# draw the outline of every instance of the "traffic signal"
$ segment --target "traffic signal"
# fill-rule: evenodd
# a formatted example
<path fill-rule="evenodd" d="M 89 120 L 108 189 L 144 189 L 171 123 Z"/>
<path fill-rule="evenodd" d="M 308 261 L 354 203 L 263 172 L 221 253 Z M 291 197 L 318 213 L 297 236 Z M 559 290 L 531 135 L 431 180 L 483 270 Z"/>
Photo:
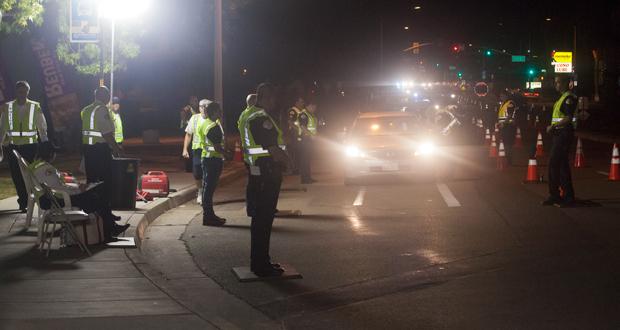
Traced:
<path fill-rule="evenodd" d="M 486 56 L 492 56 L 492 51 L 490 50 L 486 50 L 485 53 Z"/>
<path fill-rule="evenodd" d="M 529 76 L 534 76 L 536 73 L 536 69 L 532 68 L 529 68 L 527 72 Z"/>
<path fill-rule="evenodd" d="M 458 78 L 462 78 L 463 77 L 463 73 L 459 71 L 457 74 Z"/>

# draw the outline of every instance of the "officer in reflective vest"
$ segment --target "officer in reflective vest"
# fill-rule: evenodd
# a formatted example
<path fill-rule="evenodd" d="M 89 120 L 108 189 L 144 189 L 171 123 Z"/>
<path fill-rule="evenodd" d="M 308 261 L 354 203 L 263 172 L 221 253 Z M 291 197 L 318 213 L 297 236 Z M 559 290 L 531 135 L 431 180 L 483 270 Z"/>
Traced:
<path fill-rule="evenodd" d="M 187 159 L 191 159 L 192 163 L 192 172 L 197 190 L 197 203 L 202 203 L 202 196 L 203 188 L 202 184 L 203 180 L 203 173 L 201 160 L 202 158 L 202 142 L 197 133 L 199 127 L 202 125 L 206 118 L 205 109 L 212 101 L 203 98 L 199 103 L 199 112 L 192 115 L 187 124 L 185 131 L 186 133 L 184 141 L 182 156 Z M 191 141 L 191 149 L 189 149 Z"/>
<path fill-rule="evenodd" d="M 257 89 L 257 98 L 256 111 L 245 120 L 243 128 L 247 135 L 244 141 L 244 147 L 249 157 L 250 176 L 254 176 L 257 181 L 256 190 L 247 193 L 251 204 L 255 206 L 255 210 L 251 210 L 252 217 L 251 228 L 251 271 L 260 277 L 279 276 L 284 272 L 278 264 L 272 264 L 269 252 L 271 230 L 276 210 L 282 179 L 282 173 L 290 164 L 290 160 L 284 150 L 283 145 L 282 133 L 270 114 L 276 111 L 275 102 L 275 92 L 271 85 L 262 83 Z"/>
<path fill-rule="evenodd" d="M 19 167 L 17 159 L 13 153 L 13 150 L 17 150 L 20 155 L 28 162 L 33 162 L 36 156 L 38 147 L 41 154 L 45 150 L 50 151 L 52 144 L 48 141 L 46 121 L 39 103 L 28 99 L 30 88 L 29 84 L 25 81 L 18 81 L 15 86 L 16 92 L 16 99 L 5 104 L 0 109 L 0 147 L 5 141 L 9 141 L 4 152 L 0 151 L 0 155 L 4 154 L 8 159 L 11 175 L 18 197 L 19 208 L 21 212 L 26 212 L 28 200 L 27 191 Z M 42 144 L 39 146 L 39 139 Z"/>
<path fill-rule="evenodd" d="M 301 184 L 310 184 L 316 181 L 311 176 L 311 168 L 313 144 L 313 139 L 317 132 L 317 120 L 314 114 L 316 110 L 316 104 L 309 104 L 306 109 L 302 110 L 298 117 L 299 127 L 302 132 L 298 141 L 299 168 L 301 176 Z"/>
<path fill-rule="evenodd" d="M 226 220 L 216 215 L 213 208 L 213 196 L 216 188 L 223 168 L 224 148 L 224 131 L 220 122 L 222 111 L 219 103 L 212 102 L 207 105 L 205 110 L 206 118 L 197 129 L 197 134 L 201 143 L 202 155 L 203 187 L 202 201 L 203 215 L 203 225 L 210 226 L 220 226 L 225 224 Z"/>
<path fill-rule="evenodd" d="M 255 112 L 259 110 L 256 106 L 256 94 L 249 94 L 246 98 L 246 109 L 241 113 L 237 123 L 237 127 L 240 134 L 241 147 L 246 168 L 248 172 L 248 180 L 246 188 L 246 208 L 247 216 L 252 217 L 253 215 L 253 210 L 255 210 L 255 205 L 252 204 L 252 199 L 249 197 L 257 186 L 257 181 L 254 176 L 249 175 L 250 173 L 250 156 L 245 148 L 250 145 L 248 139 L 249 133 L 246 131 L 250 129 L 246 127 L 247 118 Z"/>
<path fill-rule="evenodd" d="M 503 90 L 500 95 L 501 104 L 498 113 L 498 119 L 497 126 L 499 130 L 500 138 L 504 145 L 507 163 L 512 165 L 512 152 L 516 134 L 515 117 L 516 110 L 517 110 L 515 101 L 510 98 L 507 91 Z"/>
<path fill-rule="evenodd" d="M 107 105 L 110 100 L 110 93 L 108 88 L 104 86 L 100 86 L 94 91 L 95 101 L 81 110 L 82 128 L 82 136 L 83 154 L 87 183 L 104 182 L 106 190 L 110 194 L 108 185 L 111 181 L 112 156 L 121 157 L 121 148 L 116 142 L 114 138 L 114 124 Z"/>
<path fill-rule="evenodd" d="M 554 205 L 562 207 L 569 207 L 573 205 L 575 201 L 575 196 L 572 181 L 569 160 L 569 150 L 574 138 L 574 133 L 576 122 L 576 115 L 577 97 L 569 90 L 570 82 L 570 77 L 567 75 L 556 76 L 554 83 L 556 90 L 561 93 L 560 98 L 554 103 L 551 124 L 547 128 L 547 132 L 552 135 L 552 143 L 549 162 L 549 198 L 543 202 L 543 205 Z M 561 196 L 560 188 L 563 193 Z"/>
<path fill-rule="evenodd" d="M 299 174 L 300 167 L 299 160 L 299 145 L 301 141 L 303 132 L 299 121 L 299 117 L 303 110 L 305 110 L 305 101 L 303 97 L 297 97 L 294 106 L 289 109 L 288 116 L 288 136 L 287 140 L 288 152 L 293 162 L 294 167 L 291 169 L 293 175 Z"/>
<path fill-rule="evenodd" d="M 114 97 L 113 100 L 112 105 L 112 109 L 111 114 L 114 122 L 115 130 L 114 134 L 115 140 L 117 144 L 122 145 L 123 139 L 124 141 L 123 127 L 122 120 L 119 111 L 120 113 L 120 100 L 118 97 Z"/>

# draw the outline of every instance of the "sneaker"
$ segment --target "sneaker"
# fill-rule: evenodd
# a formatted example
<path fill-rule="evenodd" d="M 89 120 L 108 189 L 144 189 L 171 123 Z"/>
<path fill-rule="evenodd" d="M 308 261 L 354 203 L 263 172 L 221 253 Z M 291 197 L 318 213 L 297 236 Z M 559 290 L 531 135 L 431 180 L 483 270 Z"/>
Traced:
<path fill-rule="evenodd" d="M 198 188 L 197 194 L 196 203 L 201 204 L 202 202 L 202 188 L 200 188 L 199 190 Z"/>

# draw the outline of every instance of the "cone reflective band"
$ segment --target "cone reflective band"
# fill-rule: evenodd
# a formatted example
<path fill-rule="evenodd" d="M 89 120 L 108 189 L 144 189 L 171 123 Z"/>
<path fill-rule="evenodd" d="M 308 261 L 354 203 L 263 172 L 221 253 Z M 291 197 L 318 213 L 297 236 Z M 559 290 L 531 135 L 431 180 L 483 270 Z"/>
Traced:
<path fill-rule="evenodd" d="M 514 147 L 519 148 L 523 147 L 522 140 L 521 132 L 519 127 L 517 127 L 516 134 L 515 142 Z"/>
<path fill-rule="evenodd" d="M 579 138 L 578 137 L 574 164 L 575 169 L 576 168 L 581 168 L 585 167 L 584 157 L 581 139 Z"/>
<path fill-rule="evenodd" d="M 503 171 L 507 166 L 507 163 L 505 151 L 503 142 L 500 142 L 499 147 L 499 152 L 497 160 L 497 170 Z"/>
<path fill-rule="evenodd" d="M 616 144 L 614 144 L 612 154 L 611 164 L 609 174 L 609 180 L 612 181 L 620 181 L 620 154 L 618 148 Z"/>
<path fill-rule="evenodd" d="M 493 135 L 492 138 L 490 147 L 489 152 L 489 158 L 494 158 L 498 157 L 498 154 L 496 142 L 495 135 Z"/>
<path fill-rule="evenodd" d="M 241 151 L 239 142 L 237 140 L 235 143 L 235 149 L 234 154 L 233 161 L 243 161 L 243 156 Z"/>
<path fill-rule="evenodd" d="M 542 135 L 540 132 L 538 134 L 536 146 L 536 152 L 535 156 L 538 157 L 542 157 L 544 156 L 544 152 Z"/>
<path fill-rule="evenodd" d="M 490 131 L 487 127 L 485 135 L 485 142 L 486 146 L 490 146 L 491 144 L 491 138 Z"/>
<path fill-rule="evenodd" d="M 537 161 L 534 157 L 534 159 L 529 159 L 528 163 L 528 167 L 527 171 L 526 178 L 523 183 L 535 183 L 539 182 L 539 180 L 537 172 Z"/>

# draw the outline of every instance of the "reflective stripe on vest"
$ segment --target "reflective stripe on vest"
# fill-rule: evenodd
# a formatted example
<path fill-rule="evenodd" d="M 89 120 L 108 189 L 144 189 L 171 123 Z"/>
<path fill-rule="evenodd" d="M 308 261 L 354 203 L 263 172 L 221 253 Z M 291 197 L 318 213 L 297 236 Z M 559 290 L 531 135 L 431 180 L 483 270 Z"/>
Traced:
<path fill-rule="evenodd" d="M 115 135 L 115 140 L 118 144 L 119 143 L 123 142 L 124 138 L 123 133 L 122 118 L 121 120 L 120 114 L 113 112 L 112 113 L 114 119 Z"/>
<path fill-rule="evenodd" d="M 220 128 L 222 135 L 222 140 L 220 144 L 223 150 L 225 146 L 224 143 L 224 131 L 222 126 L 219 120 L 213 121 L 207 118 L 201 126 L 203 125 L 207 126 L 204 129 L 204 147 L 202 153 L 202 158 L 223 158 L 222 154 L 216 151 L 213 143 L 209 140 L 207 135 L 210 130 L 216 126 Z"/>
<path fill-rule="evenodd" d="M 106 106 L 97 102 L 90 105 L 83 109 L 81 113 L 82 123 L 82 143 L 84 144 L 93 145 L 97 143 L 105 143 L 102 132 L 98 129 L 96 120 L 95 120 L 97 111 L 101 109 L 105 111 L 109 111 Z"/>
<path fill-rule="evenodd" d="M 271 116 L 262 109 L 256 107 L 256 111 L 247 117 L 244 123 L 243 129 L 245 134 L 245 138 L 243 142 L 244 146 L 244 150 L 248 155 L 248 165 L 254 165 L 257 159 L 262 157 L 266 157 L 270 155 L 268 151 L 262 148 L 262 146 L 256 144 L 252 135 L 249 125 L 252 120 L 259 117 L 267 117 L 272 123 L 277 131 L 278 135 L 277 140 L 280 148 L 285 149 L 282 134 L 282 132 L 275 122 Z"/>
<path fill-rule="evenodd" d="M 561 111 L 561 107 L 566 99 L 566 98 L 570 96 L 575 96 L 570 91 L 566 91 L 568 92 L 563 93 L 561 97 L 555 103 L 553 108 L 551 125 L 557 125 L 562 119 L 566 117 Z M 572 123 L 573 127 L 577 126 L 576 125 L 576 120 L 577 122 L 576 116 L 573 116 Z"/>
<path fill-rule="evenodd" d="M 240 133 L 241 146 L 244 151 L 243 156 L 245 163 L 249 164 L 249 153 L 245 152 L 246 148 L 250 143 L 248 139 L 249 139 L 246 133 L 245 124 L 248 117 L 258 110 L 255 106 L 251 106 L 246 108 L 241 114 L 238 120 L 237 125 L 238 130 Z"/>
<path fill-rule="evenodd" d="M 312 135 L 316 135 L 317 131 L 317 121 L 315 116 L 311 113 L 305 109 L 304 108 L 303 113 L 305 113 L 308 118 L 307 129 L 309 130 Z"/>
<path fill-rule="evenodd" d="M 23 128 L 24 119 L 14 114 L 14 110 L 13 108 L 15 101 L 8 102 L 7 121 L 8 119 L 8 129 L 9 143 L 17 145 L 32 144 L 36 142 L 36 138 L 38 133 L 34 121 L 34 116 L 37 106 L 35 102 L 26 99 L 25 107 L 30 104 L 28 111 L 28 122 L 27 128 Z"/>

